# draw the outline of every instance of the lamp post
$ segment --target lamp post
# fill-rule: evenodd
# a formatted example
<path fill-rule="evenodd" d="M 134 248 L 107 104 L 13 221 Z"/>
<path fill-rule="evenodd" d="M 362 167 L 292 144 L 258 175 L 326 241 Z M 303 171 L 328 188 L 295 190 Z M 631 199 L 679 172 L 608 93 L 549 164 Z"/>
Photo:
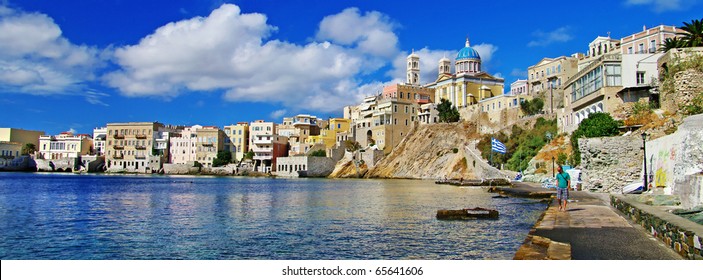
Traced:
<path fill-rule="evenodd" d="M 552 177 L 555 177 L 555 171 L 554 166 L 555 158 L 556 157 L 552 156 Z"/>
<path fill-rule="evenodd" d="M 641 135 L 643 142 L 644 165 L 644 179 L 643 192 L 648 190 L 648 182 L 647 167 L 647 163 L 646 144 L 646 139 L 647 135 L 644 131 Z"/>

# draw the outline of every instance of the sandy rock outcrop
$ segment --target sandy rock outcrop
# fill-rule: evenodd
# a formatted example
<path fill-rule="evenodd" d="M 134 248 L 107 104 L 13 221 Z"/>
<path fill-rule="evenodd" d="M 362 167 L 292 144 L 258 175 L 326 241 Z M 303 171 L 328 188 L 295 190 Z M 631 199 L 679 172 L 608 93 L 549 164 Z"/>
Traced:
<path fill-rule="evenodd" d="M 371 178 L 402 178 L 425 179 L 452 178 L 477 179 L 474 169 L 475 161 L 471 156 L 467 157 L 465 146 L 471 139 L 471 135 L 475 132 L 475 126 L 466 122 L 443 124 L 422 125 L 409 134 L 392 152 L 376 164 L 364 177 Z"/>

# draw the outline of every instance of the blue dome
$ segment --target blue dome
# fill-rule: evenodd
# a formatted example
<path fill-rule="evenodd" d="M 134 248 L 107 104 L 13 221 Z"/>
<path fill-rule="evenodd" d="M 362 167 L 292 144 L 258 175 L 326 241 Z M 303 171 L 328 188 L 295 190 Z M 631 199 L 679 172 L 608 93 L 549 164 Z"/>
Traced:
<path fill-rule="evenodd" d="M 481 60 L 479 53 L 476 50 L 469 46 L 466 46 L 459 51 L 456 57 L 456 60 L 473 59 Z"/>

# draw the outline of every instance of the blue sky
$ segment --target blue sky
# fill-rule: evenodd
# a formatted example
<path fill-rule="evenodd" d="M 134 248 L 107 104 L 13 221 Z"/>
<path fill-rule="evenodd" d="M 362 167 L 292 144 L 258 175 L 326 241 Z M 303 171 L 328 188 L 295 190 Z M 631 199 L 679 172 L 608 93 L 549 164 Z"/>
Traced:
<path fill-rule="evenodd" d="M 342 116 L 341 106 L 355 104 L 364 96 L 380 91 L 382 86 L 404 78 L 404 59 L 414 49 L 421 57 L 422 82 L 429 82 L 436 78 L 436 62 L 443 56 L 453 59 L 467 37 L 483 58 L 483 69 L 506 79 L 506 92 L 511 82 L 526 76 L 526 68 L 543 58 L 585 52 L 589 42 L 601 34 L 619 38 L 658 24 L 677 25 L 701 17 L 701 1 L 673 0 L 560 1 L 481 2 L 431 1 L 297 1 L 249 0 L 245 1 L 125 0 L 22 0 L 0 0 L 0 105 L 3 109 L 0 126 L 39 130 L 52 134 L 69 130 L 86 133 L 109 122 L 152 121 L 180 125 L 223 125 L 260 119 L 280 122 L 282 117 L 307 112 L 323 118 Z"/>

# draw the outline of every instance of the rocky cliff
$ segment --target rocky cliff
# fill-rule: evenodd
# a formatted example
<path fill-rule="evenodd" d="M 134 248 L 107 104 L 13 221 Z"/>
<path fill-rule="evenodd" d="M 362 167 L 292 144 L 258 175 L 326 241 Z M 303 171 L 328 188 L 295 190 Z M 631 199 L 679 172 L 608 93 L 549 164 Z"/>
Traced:
<path fill-rule="evenodd" d="M 474 125 L 466 122 L 461 123 L 422 125 L 407 135 L 392 152 L 385 157 L 366 173 L 365 178 L 402 178 L 425 179 L 450 178 L 478 179 L 480 177 L 494 177 L 498 176 L 503 177 L 497 170 L 492 170 L 466 146 L 476 138 Z"/>

